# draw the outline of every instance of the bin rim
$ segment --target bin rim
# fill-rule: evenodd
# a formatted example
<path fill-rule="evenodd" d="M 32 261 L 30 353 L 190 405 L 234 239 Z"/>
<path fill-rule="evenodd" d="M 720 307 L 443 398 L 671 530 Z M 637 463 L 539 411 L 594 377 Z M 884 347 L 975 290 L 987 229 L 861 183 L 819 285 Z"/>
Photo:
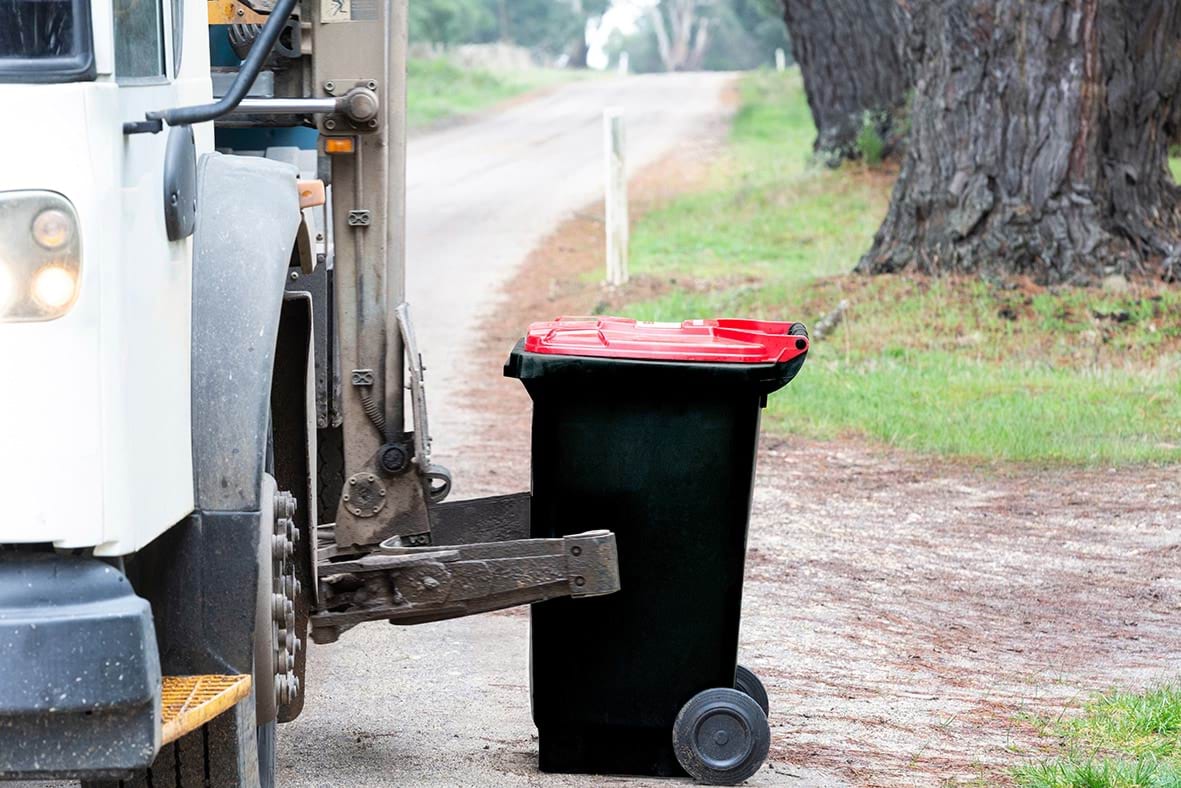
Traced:
<path fill-rule="evenodd" d="M 810 344 L 807 335 L 792 330 L 800 323 L 729 318 L 693 319 L 680 322 L 647 322 L 618 317 L 563 317 L 531 324 L 524 340 L 523 351 L 534 354 L 670 362 L 705 362 L 723 364 L 783 364 L 807 353 Z"/>

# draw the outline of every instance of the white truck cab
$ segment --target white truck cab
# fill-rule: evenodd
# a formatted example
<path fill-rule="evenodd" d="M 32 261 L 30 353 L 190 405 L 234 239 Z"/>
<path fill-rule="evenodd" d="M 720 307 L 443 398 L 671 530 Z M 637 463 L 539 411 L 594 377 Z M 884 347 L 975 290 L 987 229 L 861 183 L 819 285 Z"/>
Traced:
<path fill-rule="evenodd" d="M 189 349 L 193 238 L 168 239 L 161 204 L 167 135 L 124 135 L 122 125 L 152 109 L 210 100 L 211 88 L 204 4 L 163 0 L 6 0 L 0 27 L 0 105 L 12 111 L 0 132 L 0 373 L 5 381 L 0 398 L 0 544 L 48 543 L 59 549 L 88 548 L 99 556 L 124 556 L 143 547 L 193 510 Z M 196 156 L 213 150 L 212 123 L 193 128 Z M 16 122 L 20 116 L 53 120 L 34 126 Z M 55 232 L 49 243 L 38 233 Z"/>

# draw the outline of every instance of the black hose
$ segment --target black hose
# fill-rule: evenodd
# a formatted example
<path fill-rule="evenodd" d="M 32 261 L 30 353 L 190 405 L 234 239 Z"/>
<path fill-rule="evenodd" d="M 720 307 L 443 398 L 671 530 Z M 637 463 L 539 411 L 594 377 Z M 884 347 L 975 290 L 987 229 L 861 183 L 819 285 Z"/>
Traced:
<path fill-rule="evenodd" d="M 233 111 L 246 96 L 274 47 L 296 5 L 297 0 L 278 0 L 247 56 L 241 65 L 238 74 L 227 93 L 216 102 L 149 112 L 144 116 L 149 120 L 161 120 L 171 126 L 183 126 L 210 121 L 224 116 Z"/>
<path fill-rule="evenodd" d="M 382 408 L 373 398 L 368 386 L 364 386 L 357 389 L 361 399 L 362 404 L 362 408 L 370 420 L 379 431 L 384 439 L 388 439 L 386 432 L 386 419 Z"/>

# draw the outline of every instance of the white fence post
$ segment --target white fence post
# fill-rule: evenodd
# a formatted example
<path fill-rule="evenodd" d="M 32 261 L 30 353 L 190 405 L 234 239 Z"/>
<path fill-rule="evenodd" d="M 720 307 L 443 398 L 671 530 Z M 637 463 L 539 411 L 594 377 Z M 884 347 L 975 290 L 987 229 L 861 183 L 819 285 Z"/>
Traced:
<path fill-rule="evenodd" d="M 629 227 L 625 154 L 625 140 L 623 112 L 621 108 L 613 107 L 604 110 L 604 130 L 606 174 L 605 185 L 606 271 L 608 284 L 618 286 L 628 281 L 628 261 Z"/>
<path fill-rule="evenodd" d="M 620 53 L 618 61 L 618 73 L 620 76 L 624 76 L 628 75 L 630 68 L 630 60 L 628 52 L 625 51 Z"/>
<path fill-rule="evenodd" d="M 775 56 L 776 70 L 780 72 L 784 71 L 786 67 L 786 58 L 785 51 L 781 48 L 777 48 L 775 52 Z"/>

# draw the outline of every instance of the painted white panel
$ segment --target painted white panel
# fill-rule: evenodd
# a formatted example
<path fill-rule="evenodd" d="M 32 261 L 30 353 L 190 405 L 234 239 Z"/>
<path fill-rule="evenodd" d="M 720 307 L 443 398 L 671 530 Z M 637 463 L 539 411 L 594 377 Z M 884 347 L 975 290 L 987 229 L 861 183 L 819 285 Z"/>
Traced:
<path fill-rule="evenodd" d="M 62 85 L 0 85 L 0 106 L 22 106 L 34 117 L 54 117 L 55 123 L 35 129 L 11 123 L 0 128 L 0 189 L 47 189 L 63 193 L 74 203 L 82 227 L 83 281 L 78 303 L 66 317 L 46 323 L 0 324 L 0 542 L 52 542 L 60 547 L 95 547 L 98 555 L 121 555 L 139 549 L 191 512 L 193 506 L 190 403 L 191 239 L 167 242 L 163 217 L 163 162 L 167 134 L 122 136 L 122 121 L 142 118 L 144 111 L 210 99 L 203 4 L 188 3 L 183 80 L 153 85 L 118 86 L 110 80 Z M 212 149 L 212 130 L 197 128 L 198 154 Z"/>

